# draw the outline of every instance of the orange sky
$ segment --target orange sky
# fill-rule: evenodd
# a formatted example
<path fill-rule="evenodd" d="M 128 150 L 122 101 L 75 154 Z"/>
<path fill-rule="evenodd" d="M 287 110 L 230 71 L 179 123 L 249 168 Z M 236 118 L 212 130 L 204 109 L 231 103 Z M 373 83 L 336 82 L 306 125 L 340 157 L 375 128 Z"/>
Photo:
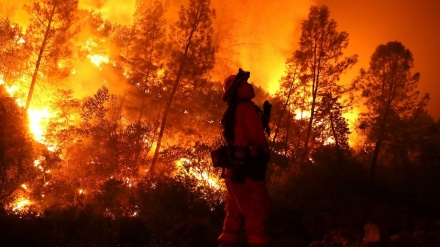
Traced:
<path fill-rule="evenodd" d="M 284 70 L 285 61 L 297 46 L 300 33 L 300 21 L 307 17 L 309 7 L 313 4 L 318 5 L 326 4 L 330 10 L 330 16 L 338 23 L 338 30 L 348 32 L 350 40 L 349 46 L 345 54 L 349 56 L 355 53 L 359 55 L 359 62 L 341 79 L 349 83 L 357 74 L 360 68 L 367 68 L 370 57 L 378 45 L 391 41 L 401 41 L 404 46 L 412 51 L 415 61 L 415 71 L 422 73 L 418 89 L 423 93 L 430 93 L 431 99 L 427 109 L 436 119 L 440 118 L 440 34 L 439 30 L 440 18 L 440 0 L 434 0 L 279 0 L 275 1 L 259 0 L 210 0 L 218 13 L 213 27 L 221 32 L 215 37 L 220 42 L 221 53 L 217 61 L 218 65 L 214 74 L 214 79 L 222 80 L 223 74 L 236 73 L 236 67 L 242 67 L 246 70 L 251 71 L 251 80 L 271 92 L 275 91 Z M 134 9 L 135 0 L 79 0 L 80 8 L 93 8 L 101 11 L 104 17 L 116 22 L 127 24 L 131 22 Z M 21 9 L 24 3 L 29 3 L 33 0 L 0 0 L 0 13 L 13 14 L 13 19 L 23 21 L 24 14 Z M 168 13 L 168 19 L 172 20 L 180 5 L 186 5 L 187 0 L 168 0 L 170 7 Z M 224 66 L 229 65 L 229 69 Z"/>
<path fill-rule="evenodd" d="M 431 99 L 426 110 L 436 119 L 440 118 L 440 0 L 318 0 L 315 2 L 319 5 L 324 4 L 328 6 L 330 11 L 330 16 L 338 23 L 338 30 L 348 32 L 350 40 L 349 46 L 347 50 L 347 54 L 357 53 L 359 56 L 358 64 L 349 72 L 345 79 L 350 80 L 358 72 L 360 68 L 368 68 L 370 57 L 378 45 L 386 43 L 390 41 L 399 41 L 408 49 L 413 53 L 414 61 L 415 65 L 414 72 L 420 72 L 421 76 L 419 83 L 419 89 L 423 94 L 429 93 Z"/>

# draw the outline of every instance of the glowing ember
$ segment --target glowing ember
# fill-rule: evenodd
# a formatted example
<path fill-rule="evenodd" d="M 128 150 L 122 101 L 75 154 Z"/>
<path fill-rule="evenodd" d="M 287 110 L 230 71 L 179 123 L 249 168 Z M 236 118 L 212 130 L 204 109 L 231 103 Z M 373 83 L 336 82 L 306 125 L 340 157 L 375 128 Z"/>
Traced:
<path fill-rule="evenodd" d="M 18 44 L 24 44 L 25 42 L 24 38 L 20 37 L 21 38 L 15 37 L 18 38 L 17 43 Z"/>
<path fill-rule="evenodd" d="M 39 160 L 34 160 L 34 162 L 33 162 L 35 167 L 40 166 L 38 165 L 42 162 Z"/>
<path fill-rule="evenodd" d="M 28 190 L 28 188 L 26 184 L 22 184 L 21 186 L 24 190 Z"/>
<path fill-rule="evenodd" d="M 157 71 L 158 78 L 159 77 L 163 77 L 165 73 L 165 70 L 163 69 L 161 69 Z"/>

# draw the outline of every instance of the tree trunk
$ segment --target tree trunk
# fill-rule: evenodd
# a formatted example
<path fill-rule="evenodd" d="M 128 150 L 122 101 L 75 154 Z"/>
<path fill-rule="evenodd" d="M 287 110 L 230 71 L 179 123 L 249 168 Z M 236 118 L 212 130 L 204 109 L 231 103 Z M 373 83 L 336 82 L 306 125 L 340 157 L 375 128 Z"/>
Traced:
<path fill-rule="evenodd" d="M 314 116 L 316 104 L 316 100 L 319 87 L 320 71 L 321 63 L 321 59 L 320 55 L 317 55 L 318 51 L 319 51 L 323 50 L 317 48 L 317 44 L 315 42 L 314 51 L 313 73 L 312 92 L 312 103 L 310 113 L 310 117 L 307 130 L 303 155 L 301 158 L 301 162 L 305 162 L 306 159 L 308 155 L 309 147 L 309 142 L 313 126 Z M 321 48 L 322 48 L 322 44 L 321 43 Z"/>
<path fill-rule="evenodd" d="M 187 56 L 189 48 L 191 45 L 191 40 L 193 35 L 197 28 L 196 24 L 191 31 L 187 40 L 184 53 L 176 78 L 174 82 L 173 87 L 166 105 L 165 110 L 160 127 L 160 130 L 153 159 L 151 165 L 150 169 L 150 173 L 154 175 L 160 150 L 162 140 L 164 133 L 166 122 L 172 103 L 173 100 L 179 84 L 181 75 L 183 71 Z"/>
<path fill-rule="evenodd" d="M 378 156 L 380 149 L 380 148 L 382 141 L 381 139 L 377 139 L 375 147 L 373 157 L 371 165 L 370 174 L 370 179 L 371 183 L 374 183 L 375 178 L 375 174 L 376 170 Z"/>
<path fill-rule="evenodd" d="M 294 82 L 296 78 L 294 79 L 293 79 L 291 84 L 289 90 L 286 100 L 286 101 L 282 110 L 279 118 L 278 121 L 275 131 L 274 136 L 272 142 L 274 143 L 278 134 L 279 128 L 280 127 L 282 118 L 284 115 L 288 105 L 289 105 L 290 101 L 291 91 L 292 93 Z"/>
<path fill-rule="evenodd" d="M 334 122 L 331 111 L 331 106 L 329 110 L 330 124 L 331 129 L 335 142 L 335 143 L 337 154 L 338 159 L 340 163 L 342 163 L 344 162 L 340 147 L 339 142 L 337 137 L 335 128 L 334 123 Z"/>
<path fill-rule="evenodd" d="M 165 110 L 160 127 L 159 135 L 158 138 L 155 151 L 151 165 L 150 169 L 150 173 L 154 175 L 161 145 L 162 139 L 164 134 L 164 130 L 166 125 L 166 121 L 168 116 L 169 111 L 171 107 L 173 99 L 178 87 L 178 85 L 180 81 L 181 74 L 183 70 L 185 59 L 186 61 L 186 51 L 185 54 L 181 64 L 172 89 L 171 93 L 167 102 Z"/>
<path fill-rule="evenodd" d="M 37 60 L 33 74 L 31 83 L 27 98 L 25 109 L 26 112 L 29 108 L 33 93 L 38 73 L 42 58 L 43 58 L 43 54 L 46 46 L 49 34 L 50 29 L 51 31 L 51 26 L 56 7 L 55 4 L 52 9 L 52 10 L 46 30 L 42 44 L 40 48 L 39 54 Z"/>
<path fill-rule="evenodd" d="M 381 124 L 379 131 L 379 135 L 376 142 L 372 160 L 371 167 L 370 176 L 370 180 L 372 184 L 374 183 L 376 170 L 377 163 L 378 157 L 380 150 L 382 142 L 383 142 L 386 125 L 387 118 L 388 114 L 388 110 L 387 110 L 384 115 L 384 118 Z"/>
<path fill-rule="evenodd" d="M 301 158 L 301 162 L 305 162 L 306 159 L 308 155 L 309 147 L 309 142 L 313 125 L 314 115 L 316 103 L 316 94 L 317 90 L 313 89 L 312 99 L 312 103 L 310 113 L 309 121 L 307 129 L 306 138 L 304 143 L 304 147 L 303 154 Z"/>
<path fill-rule="evenodd" d="M 287 157 L 288 152 L 289 148 L 288 143 L 289 138 L 290 126 L 290 121 L 288 121 L 287 124 L 286 128 L 286 132 L 284 151 L 284 156 Z M 288 114 L 288 118 L 290 117 L 289 114 L 290 115 L 288 111 L 287 116 Z"/>

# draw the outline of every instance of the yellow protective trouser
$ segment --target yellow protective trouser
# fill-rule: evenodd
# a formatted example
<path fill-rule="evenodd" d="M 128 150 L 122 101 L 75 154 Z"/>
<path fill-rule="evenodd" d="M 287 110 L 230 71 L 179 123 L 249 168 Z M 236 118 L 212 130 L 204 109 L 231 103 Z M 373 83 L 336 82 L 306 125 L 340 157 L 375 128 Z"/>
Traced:
<path fill-rule="evenodd" d="M 247 236 L 247 240 L 249 244 L 268 244 L 270 239 L 267 230 L 266 225 L 270 204 L 270 199 L 267 193 L 265 180 L 254 180 L 247 178 L 244 183 L 240 183 L 232 182 L 228 176 L 226 176 L 225 181 L 227 189 L 226 204 L 225 208 L 226 216 L 224 220 L 222 232 L 217 240 L 224 241 L 237 242 L 243 219 L 244 221 L 244 225 Z"/>

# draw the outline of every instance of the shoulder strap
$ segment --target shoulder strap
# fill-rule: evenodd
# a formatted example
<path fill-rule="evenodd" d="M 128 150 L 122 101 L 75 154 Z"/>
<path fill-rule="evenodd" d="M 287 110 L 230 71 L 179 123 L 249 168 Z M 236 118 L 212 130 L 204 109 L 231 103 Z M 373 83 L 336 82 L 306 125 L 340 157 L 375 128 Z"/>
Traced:
<path fill-rule="evenodd" d="M 221 122 L 223 129 L 222 135 L 227 143 L 232 143 L 234 140 L 234 133 L 235 115 L 236 109 L 239 104 L 245 102 L 250 102 L 255 106 L 256 110 L 259 115 L 263 125 L 264 131 L 265 129 L 266 134 L 270 135 L 270 129 L 269 125 L 270 111 L 271 106 L 267 100 L 264 104 L 264 111 L 259 108 L 254 102 L 248 99 L 241 99 L 236 102 L 229 104 L 227 110 L 225 111 Z M 268 107 L 269 105 L 269 109 L 267 109 Z"/>

